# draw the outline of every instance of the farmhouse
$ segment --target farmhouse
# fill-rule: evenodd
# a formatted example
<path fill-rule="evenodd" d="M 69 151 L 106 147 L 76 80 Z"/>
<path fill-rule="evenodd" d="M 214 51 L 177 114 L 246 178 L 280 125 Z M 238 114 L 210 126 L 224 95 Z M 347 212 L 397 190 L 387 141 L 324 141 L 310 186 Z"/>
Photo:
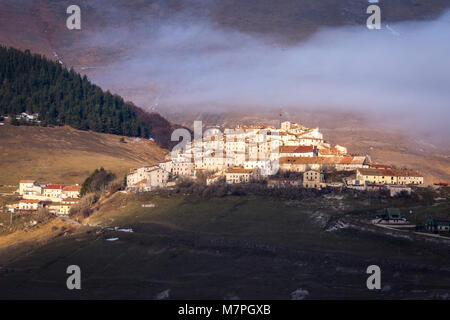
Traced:
<path fill-rule="evenodd" d="M 309 188 L 320 189 L 324 186 L 325 186 L 324 180 L 324 176 L 320 172 L 312 170 L 308 170 L 310 171 L 306 171 L 303 175 L 303 185 L 305 188 Z"/>
<path fill-rule="evenodd" d="M 397 208 L 388 208 L 384 210 L 384 214 L 378 222 L 378 223 L 383 224 L 405 224 L 408 222 L 406 218 L 402 216 L 400 210 Z"/>
<path fill-rule="evenodd" d="M 63 190 L 66 186 L 67 185 L 61 184 L 49 184 L 43 188 L 43 195 L 48 198 L 62 198 Z"/>
<path fill-rule="evenodd" d="M 232 168 L 231 168 L 226 171 L 226 181 L 228 184 L 241 183 L 249 183 L 252 179 L 256 179 L 259 175 L 257 169 Z"/>
<path fill-rule="evenodd" d="M 41 195 L 42 193 L 42 187 L 34 180 L 20 180 L 19 185 L 19 194 L 23 196 L 24 195 Z"/>
<path fill-rule="evenodd" d="M 423 184 L 423 176 L 418 172 L 413 170 L 403 169 L 399 170 L 391 169 L 383 169 L 363 168 L 357 170 L 356 177 L 356 184 L 362 184 L 366 183 L 375 184 L 389 184 L 410 185 L 408 184 L 418 185 Z"/>
<path fill-rule="evenodd" d="M 81 186 L 77 185 L 73 185 L 75 186 L 67 186 L 63 188 L 62 193 L 62 198 L 65 199 L 75 198 L 79 198 L 81 189 Z"/>

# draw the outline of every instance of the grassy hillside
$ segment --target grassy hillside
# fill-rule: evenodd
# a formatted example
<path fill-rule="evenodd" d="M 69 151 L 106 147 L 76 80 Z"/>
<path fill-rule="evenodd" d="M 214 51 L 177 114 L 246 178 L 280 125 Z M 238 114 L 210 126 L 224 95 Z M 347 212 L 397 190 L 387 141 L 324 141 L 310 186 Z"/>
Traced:
<path fill-rule="evenodd" d="M 11 185 L 17 185 L 20 179 L 36 179 L 43 183 L 82 183 L 87 176 L 96 168 L 103 167 L 116 173 L 118 177 L 125 175 L 130 168 L 141 165 L 153 164 L 163 159 L 166 150 L 161 148 L 155 143 L 146 139 L 123 137 L 126 143 L 120 142 L 121 136 L 76 130 L 69 127 L 57 127 L 53 128 L 16 126 L 6 125 L 0 127 L 0 180 L 0 184 Z"/>
<path fill-rule="evenodd" d="M 0 238 L 0 297 L 81 298 L 133 298 L 154 299 L 158 293 L 170 289 L 170 298 L 241 299 L 262 298 L 290 299 L 292 292 L 300 288 L 309 292 L 308 298 L 353 298 L 357 299 L 418 298 L 440 298 L 450 291 L 449 243 L 425 240 L 400 233 L 387 232 L 363 223 L 374 214 L 369 212 L 370 206 L 363 200 L 336 197 L 322 198 L 312 197 L 303 201 L 286 201 L 255 196 L 214 198 L 205 201 L 196 196 L 180 196 L 163 197 L 150 194 L 128 195 L 118 193 L 101 205 L 98 211 L 88 219 L 89 226 L 80 227 L 65 234 L 55 220 L 56 228 L 31 229 L 22 238 L 12 235 Z M 82 291 L 65 290 L 65 267 L 75 263 L 82 268 Z M 367 291 L 365 269 L 372 264 L 381 266 L 383 292 Z M 435 206 L 433 210 L 448 211 L 449 202 Z M 133 232 L 119 232 L 104 227 L 132 228 Z M 330 228 L 338 221 L 349 223 L 347 228 Z M 419 216 L 426 213 L 426 207 L 416 207 Z M 47 244 L 39 248 L 32 239 Z M 43 230 L 52 239 L 42 239 Z M 106 241 L 118 237 L 118 241 Z M 155 207 L 142 207 L 151 204 Z"/>

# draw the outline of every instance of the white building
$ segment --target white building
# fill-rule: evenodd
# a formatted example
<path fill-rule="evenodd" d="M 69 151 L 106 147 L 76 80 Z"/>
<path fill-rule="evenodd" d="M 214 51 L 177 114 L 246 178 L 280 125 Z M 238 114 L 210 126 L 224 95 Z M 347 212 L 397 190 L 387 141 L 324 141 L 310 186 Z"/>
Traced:
<path fill-rule="evenodd" d="M 19 205 L 19 210 L 22 211 L 37 211 L 38 209 L 43 207 L 43 202 L 39 200 L 27 200 L 23 199 L 25 200 L 20 200 Z"/>
<path fill-rule="evenodd" d="M 48 184 L 50 185 L 46 185 L 43 189 L 43 196 L 47 198 L 58 198 L 62 199 L 63 189 L 67 186 L 63 184 Z"/>
<path fill-rule="evenodd" d="M 19 194 L 23 196 L 26 195 L 42 195 L 42 187 L 34 180 L 21 180 L 19 183 Z"/>
<path fill-rule="evenodd" d="M 231 168 L 226 171 L 226 183 L 230 184 L 239 183 L 248 183 L 255 179 L 259 178 L 259 174 L 258 169 L 253 169 L 235 168 Z"/>
<path fill-rule="evenodd" d="M 166 187 L 169 177 L 169 173 L 158 166 L 148 166 L 132 170 L 127 177 L 127 189 L 133 191 L 151 191 L 152 189 Z"/>

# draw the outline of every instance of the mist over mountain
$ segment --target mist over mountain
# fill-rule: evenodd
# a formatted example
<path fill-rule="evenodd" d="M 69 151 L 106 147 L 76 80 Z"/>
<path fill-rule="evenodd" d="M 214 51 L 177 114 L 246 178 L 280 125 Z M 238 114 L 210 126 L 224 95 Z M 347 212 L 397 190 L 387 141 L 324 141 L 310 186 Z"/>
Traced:
<path fill-rule="evenodd" d="M 449 132 L 447 126 L 449 93 L 445 90 L 450 76 L 447 53 L 450 45 L 448 1 L 439 0 L 423 1 L 377 1 L 382 10 L 382 29 L 371 31 L 365 27 L 367 0 L 322 1 L 304 0 L 286 0 L 278 1 L 258 0 L 238 1 L 234 0 L 212 1 L 201 0 L 103 1 L 78 1 L 82 11 L 83 26 L 81 31 L 70 31 L 65 28 L 67 3 L 52 0 L 22 1 L 0 1 L 0 43 L 33 49 L 76 69 L 100 85 L 147 109 L 155 109 L 166 114 L 177 112 L 205 112 L 249 109 L 253 113 L 268 109 L 315 110 L 322 112 L 359 113 L 378 127 L 402 128 L 420 136 L 426 135 L 443 144 Z"/>
<path fill-rule="evenodd" d="M 143 41 L 135 37 L 136 31 L 120 30 L 127 33 L 123 46 L 138 43 L 132 53 L 112 64 L 107 70 L 93 77 L 96 81 L 147 108 L 156 107 L 162 110 L 192 110 L 217 111 L 263 108 L 311 108 L 362 112 L 385 125 L 401 126 L 424 132 L 431 128 L 437 132 L 449 134 L 448 124 L 450 93 L 446 88 L 450 80 L 450 65 L 447 54 L 450 49 L 450 14 L 446 13 L 437 20 L 425 22 L 408 22 L 393 24 L 379 31 L 369 31 L 365 26 L 333 28 L 321 31 L 308 40 L 292 45 L 275 45 L 264 38 L 237 31 L 220 29 L 213 21 L 201 20 L 195 23 L 184 23 L 182 17 L 172 19 L 159 27 Z M 91 41 L 99 43 L 103 48 L 111 42 L 107 35 L 101 34 Z"/>

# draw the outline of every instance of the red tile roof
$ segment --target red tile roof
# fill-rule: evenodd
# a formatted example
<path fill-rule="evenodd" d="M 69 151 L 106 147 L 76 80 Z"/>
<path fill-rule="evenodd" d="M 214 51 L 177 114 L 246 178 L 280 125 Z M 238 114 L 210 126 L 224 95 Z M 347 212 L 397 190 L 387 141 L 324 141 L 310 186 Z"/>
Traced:
<path fill-rule="evenodd" d="M 423 177 L 423 175 L 417 171 L 408 169 L 377 169 L 372 168 L 368 169 L 358 169 L 361 174 L 361 175 L 372 176 L 388 176 L 407 177 Z"/>
<path fill-rule="evenodd" d="M 231 168 L 227 170 L 227 173 L 243 173 L 241 174 L 248 173 L 252 173 L 253 171 L 253 169 L 236 168 Z"/>
<path fill-rule="evenodd" d="M 79 191 L 81 190 L 81 186 L 68 186 L 64 187 L 63 191 Z"/>
<path fill-rule="evenodd" d="M 24 200 L 20 200 L 20 203 L 27 203 L 31 204 L 35 203 L 39 203 L 42 201 L 38 200 L 30 200 L 26 199 Z"/>
<path fill-rule="evenodd" d="M 50 184 L 48 185 L 43 189 L 63 189 L 67 186 L 63 184 Z"/>
<path fill-rule="evenodd" d="M 279 163 L 282 164 L 318 164 L 322 165 L 331 164 L 363 164 L 365 160 L 365 157 L 359 157 L 345 156 L 337 157 L 333 156 L 331 157 L 281 157 Z"/>
<path fill-rule="evenodd" d="M 310 153 L 314 152 L 314 146 L 280 146 L 279 151 L 279 153 Z"/>

